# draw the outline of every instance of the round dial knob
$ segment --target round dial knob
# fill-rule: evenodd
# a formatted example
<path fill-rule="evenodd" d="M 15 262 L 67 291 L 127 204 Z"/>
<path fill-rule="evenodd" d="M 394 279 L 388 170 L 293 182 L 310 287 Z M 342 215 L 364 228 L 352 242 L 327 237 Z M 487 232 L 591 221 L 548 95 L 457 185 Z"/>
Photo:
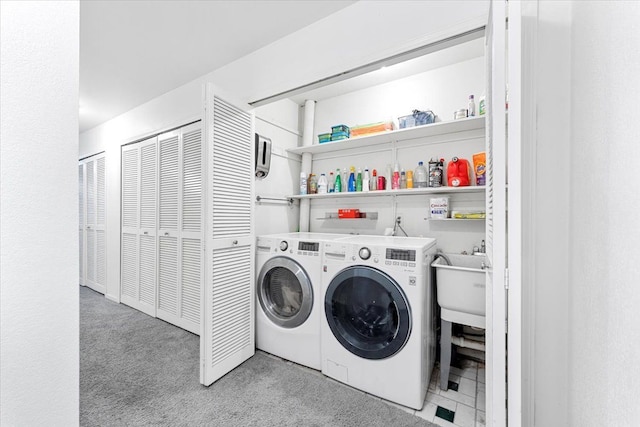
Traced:
<path fill-rule="evenodd" d="M 371 254 L 371 250 L 366 247 L 364 247 L 359 250 L 359 255 L 362 260 L 366 260 L 370 258 Z"/>
<path fill-rule="evenodd" d="M 288 243 L 285 241 L 281 241 L 279 247 L 281 251 L 286 251 L 288 247 Z"/>

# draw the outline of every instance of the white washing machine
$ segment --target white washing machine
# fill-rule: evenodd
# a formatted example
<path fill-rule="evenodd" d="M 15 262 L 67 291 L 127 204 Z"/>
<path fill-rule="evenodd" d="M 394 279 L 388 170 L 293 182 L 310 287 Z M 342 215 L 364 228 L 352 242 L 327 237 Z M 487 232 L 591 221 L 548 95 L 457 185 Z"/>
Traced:
<path fill-rule="evenodd" d="M 320 321 L 322 313 L 321 274 L 322 257 L 321 252 L 324 241 L 346 237 L 340 234 L 306 233 L 287 233 L 261 236 L 257 238 L 256 251 L 256 294 L 257 298 L 256 311 L 256 348 L 314 369 L 321 370 L 320 335 Z"/>
<path fill-rule="evenodd" d="M 322 374 L 366 392 L 411 408 L 422 409 L 434 361 L 436 344 L 433 314 L 434 301 L 431 280 L 430 264 L 435 254 L 436 239 L 377 236 L 355 236 L 324 243 L 323 274 L 324 314 L 321 324 Z"/>

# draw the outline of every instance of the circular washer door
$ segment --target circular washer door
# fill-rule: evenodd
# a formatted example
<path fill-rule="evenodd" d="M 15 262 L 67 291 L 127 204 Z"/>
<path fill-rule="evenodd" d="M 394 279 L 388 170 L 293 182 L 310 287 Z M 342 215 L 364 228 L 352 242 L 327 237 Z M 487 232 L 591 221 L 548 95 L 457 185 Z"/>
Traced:
<path fill-rule="evenodd" d="M 307 273 L 298 263 L 287 257 L 275 257 L 268 260 L 263 266 L 260 272 L 257 283 L 257 295 L 261 307 L 266 316 L 276 325 L 286 328 L 294 328 L 304 323 L 311 313 L 313 302 L 313 293 L 311 281 Z"/>
<path fill-rule="evenodd" d="M 392 356 L 402 349 L 408 340 L 412 328 L 410 308 L 404 293 L 398 284 L 386 273 L 367 266 L 352 266 L 343 270 L 335 276 L 328 286 L 325 298 L 325 313 L 327 321 L 334 336 L 347 350 L 360 357 L 368 359 L 382 359 Z"/>

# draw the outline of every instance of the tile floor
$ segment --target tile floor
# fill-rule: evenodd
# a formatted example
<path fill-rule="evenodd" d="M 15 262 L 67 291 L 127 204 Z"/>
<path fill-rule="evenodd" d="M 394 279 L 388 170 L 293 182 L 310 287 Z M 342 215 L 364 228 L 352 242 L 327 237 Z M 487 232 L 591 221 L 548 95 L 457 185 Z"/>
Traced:
<path fill-rule="evenodd" d="M 469 360 L 462 359 L 460 369 L 451 365 L 449 378 L 450 386 L 448 390 L 444 391 L 440 389 L 440 372 L 438 366 L 434 367 L 423 408 L 419 411 L 380 398 L 371 394 L 362 392 L 372 398 L 417 416 L 442 427 L 485 427 L 485 368 L 484 364 Z M 268 353 L 263 354 L 282 361 L 290 365 L 298 367 L 319 376 L 323 376 L 321 372 L 290 362 Z M 351 388 L 328 377 L 324 377 L 346 387 Z"/>
<path fill-rule="evenodd" d="M 391 402 L 385 401 L 389 405 L 397 407 L 442 427 L 482 427 L 486 426 L 485 417 L 485 371 L 484 364 L 468 360 L 462 360 L 462 368 L 451 367 L 449 378 L 450 386 L 448 390 L 444 391 L 440 389 L 440 374 L 438 366 L 434 368 L 423 408 L 418 411 Z"/>

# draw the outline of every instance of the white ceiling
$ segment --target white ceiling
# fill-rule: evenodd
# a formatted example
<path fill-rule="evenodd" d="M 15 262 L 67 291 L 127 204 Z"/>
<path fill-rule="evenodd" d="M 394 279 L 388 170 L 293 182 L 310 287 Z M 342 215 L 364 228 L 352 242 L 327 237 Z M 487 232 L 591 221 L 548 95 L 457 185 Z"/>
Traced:
<path fill-rule="evenodd" d="M 279 0 L 140 1 L 108 1 L 82 0 L 80 4 L 80 132 L 87 130 L 194 79 L 223 66 L 354 3 L 346 0 L 309 0 L 301 1 Z"/>

